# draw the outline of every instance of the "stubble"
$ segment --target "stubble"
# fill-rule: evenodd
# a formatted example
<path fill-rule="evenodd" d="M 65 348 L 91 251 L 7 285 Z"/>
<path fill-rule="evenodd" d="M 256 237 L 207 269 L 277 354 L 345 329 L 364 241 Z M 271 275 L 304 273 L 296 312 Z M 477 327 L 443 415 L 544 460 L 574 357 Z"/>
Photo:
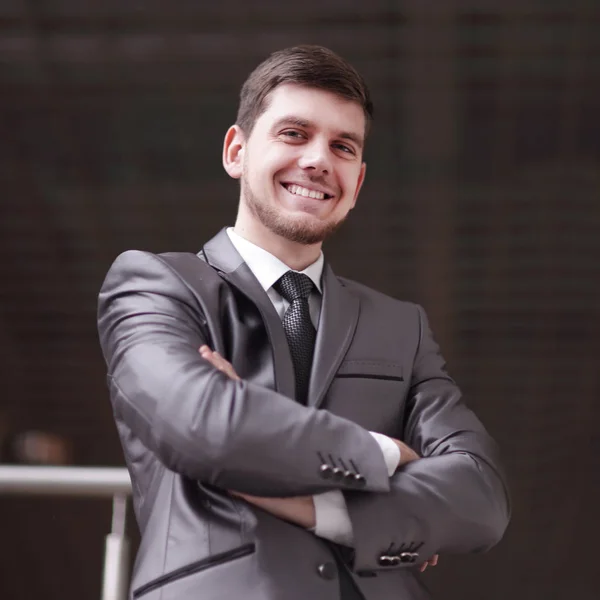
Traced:
<path fill-rule="evenodd" d="M 310 215 L 292 215 L 284 213 L 275 206 L 270 205 L 263 201 L 255 195 L 249 183 L 245 166 L 241 181 L 241 187 L 242 199 L 253 216 L 260 221 L 262 225 L 277 235 L 292 242 L 304 245 L 313 245 L 322 242 L 328 238 L 342 225 L 346 217 L 338 220 L 330 220 L 320 221 Z"/>

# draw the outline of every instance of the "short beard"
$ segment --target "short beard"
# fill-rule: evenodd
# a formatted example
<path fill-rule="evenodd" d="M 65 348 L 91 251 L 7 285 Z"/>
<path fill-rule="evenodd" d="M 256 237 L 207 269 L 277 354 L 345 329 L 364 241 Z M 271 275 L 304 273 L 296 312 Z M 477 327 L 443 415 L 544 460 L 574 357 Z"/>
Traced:
<path fill-rule="evenodd" d="M 336 221 L 317 222 L 309 217 L 300 216 L 296 218 L 281 214 L 277 209 L 262 202 L 255 196 L 244 173 L 241 179 L 241 186 L 242 198 L 252 215 L 258 219 L 262 225 L 277 235 L 289 241 L 304 245 L 312 245 L 323 242 L 333 234 L 342 225 L 346 217 Z"/>

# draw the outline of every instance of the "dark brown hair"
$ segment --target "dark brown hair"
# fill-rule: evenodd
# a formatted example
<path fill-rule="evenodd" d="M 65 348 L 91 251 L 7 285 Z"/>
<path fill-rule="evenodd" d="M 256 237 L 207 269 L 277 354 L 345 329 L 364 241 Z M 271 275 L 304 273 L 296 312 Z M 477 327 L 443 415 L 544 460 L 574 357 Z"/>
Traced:
<path fill-rule="evenodd" d="M 348 100 L 356 102 L 363 108 L 366 123 L 365 134 L 367 134 L 373 117 L 373 106 L 368 88 L 362 76 L 346 61 L 332 51 L 322 46 L 310 45 L 302 45 L 281 50 L 272 54 L 253 71 L 242 86 L 236 124 L 249 136 L 257 119 L 268 107 L 268 96 L 277 86 L 288 83 L 294 83 L 328 91 Z"/>

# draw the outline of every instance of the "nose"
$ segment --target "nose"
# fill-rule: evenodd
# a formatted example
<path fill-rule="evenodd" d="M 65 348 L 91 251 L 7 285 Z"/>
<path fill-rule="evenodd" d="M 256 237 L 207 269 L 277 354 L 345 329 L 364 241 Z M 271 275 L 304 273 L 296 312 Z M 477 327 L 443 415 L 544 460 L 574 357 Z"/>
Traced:
<path fill-rule="evenodd" d="M 310 144 L 305 146 L 302 155 L 299 160 L 299 164 L 300 168 L 308 170 L 317 175 L 329 174 L 331 170 L 330 150 L 328 144 L 316 140 Z"/>

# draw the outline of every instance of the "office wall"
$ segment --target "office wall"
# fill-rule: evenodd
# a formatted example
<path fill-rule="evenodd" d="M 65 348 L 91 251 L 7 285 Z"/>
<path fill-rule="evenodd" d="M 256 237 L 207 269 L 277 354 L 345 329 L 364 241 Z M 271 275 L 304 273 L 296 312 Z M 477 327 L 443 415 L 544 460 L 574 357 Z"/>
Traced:
<path fill-rule="evenodd" d="M 267 0 L 176 3 L 56 0 L 37 2 L 6 0 L 0 3 L 0 329 L 1 416 L 6 438 L 31 430 L 53 433 L 68 443 L 69 461 L 79 465 L 117 465 L 123 462 L 110 411 L 95 327 L 96 295 L 112 259 L 126 248 L 197 251 L 208 238 L 235 219 L 237 188 L 220 167 L 222 136 L 235 117 L 238 91 L 248 72 L 272 50 L 300 43 L 320 43 L 341 53 L 366 75 L 376 102 L 376 119 L 367 150 L 368 178 L 357 207 L 345 227 L 326 246 L 326 255 L 338 273 L 426 307 L 452 373 L 502 449 L 513 493 L 514 518 L 504 541 L 487 556 L 445 557 L 423 577 L 440 599 L 596 598 L 600 586 L 595 565 L 598 503 L 600 306 L 600 6 L 593 0 L 525 3 L 491 1 L 471 10 L 456 2 L 327 1 L 287 4 Z M 101 501 L 0 498 L 2 536 L 0 598 L 98 598 L 103 536 L 110 526 L 110 507 Z"/>

